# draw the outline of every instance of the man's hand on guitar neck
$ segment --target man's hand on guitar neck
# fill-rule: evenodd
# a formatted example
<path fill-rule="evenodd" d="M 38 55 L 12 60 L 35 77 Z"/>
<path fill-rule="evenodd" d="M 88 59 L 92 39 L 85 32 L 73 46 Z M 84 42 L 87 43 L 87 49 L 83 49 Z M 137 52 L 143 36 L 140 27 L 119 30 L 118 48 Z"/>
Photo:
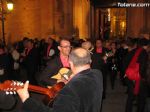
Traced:
<path fill-rule="evenodd" d="M 26 81 L 24 85 L 24 88 L 20 89 L 17 90 L 17 92 L 20 97 L 23 103 L 24 102 L 29 98 L 28 85 L 29 87 L 29 81 Z"/>

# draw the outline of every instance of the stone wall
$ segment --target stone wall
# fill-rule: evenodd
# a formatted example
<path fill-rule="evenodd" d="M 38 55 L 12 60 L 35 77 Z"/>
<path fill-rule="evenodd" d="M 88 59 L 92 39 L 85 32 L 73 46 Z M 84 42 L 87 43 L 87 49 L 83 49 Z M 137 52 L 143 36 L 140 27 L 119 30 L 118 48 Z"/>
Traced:
<path fill-rule="evenodd" d="M 141 35 L 146 34 L 150 35 L 150 20 L 149 22 L 150 18 L 150 8 L 146 7 L 142 8 L 141 7 L 139 8 L 127 8 L 127 36 L 133 37 L 135 38 L 141 36 Z M 137 0 L 139 1 L 132 0 L 128 0 L 128 2 L 135 2 L 139 3 L 137 2 L 148 3 L 144 1 L 146 0 Z"/>
<path fill-rule="evenodd" d="M 74 5 L 73 8 L 73 20 L 74 30 L 73 35 L 74 35 L 82 39 L 91 38 L 89 37 L 90 35 L 90 1 L 88 0 L 72 0 L 74 1 L 73 4 Z"/>
<path fill-rule="evenodd" d="M 5 32 L 6 42 L 11 41 L 16 41 L 21 39 L 26 36 L 28 37 L 32 37 L 32 38 L 36 37 L 40 37 L 41 33 L 41 17 L 39 12 L 41 7 L 39 3 L 39 0 L 14 0 L 14 10 L 9 14 L 7 14 L 5 22 Z"/>
<path fill-rule="evenodd" d="M 6 42 L 12 42 L 20 40 L 24 37 L 37 38 L 46 38 L 50 35 L 57 35 L 62 37 L 71 38 L 72 36 L 82 38 L 90 38 L 91 35 L 94 39 L 94 36 L 95 30 L 99 28 L 99 24 L 96 23 L 96 28 L 93 20 L 96 20 L 94 10 L 90 5 L 90 0 L 13 0 L 14 4 L 14 10 L 10 13 L 6 15 L 5 20 L 5 34 Z M 149 22 L 150 16 L 150 8 L 128 8 L 127 11 L 127 35 L 129 36 L 136 37 L 144 33 L 150 33 L 150 20 Z M 2 35 L 1 26 L 0 28 L 0 35 Z M 134 1 L 130 0 L 128 1 L 132 2 Z"/>
<path fill-rule="evenodd" d="M 71 0 L 13 0 L 14 4 L 14 10 L 10 13 L 6 15 L 5 26 L 5 34 L 6 42 L 12 42 L 20 40 L 24 37 L 37 38 L 45 38 L 49 36 L 50 35 L 56 35 L 64 37 L 68 37 L 68 38 L 72 36 L 73 28 L 73 1 Z M 0 27 L 0 35 L 2 35 L 2 32 Z M 1 22 L 0 24 L 1 26 Z"/>

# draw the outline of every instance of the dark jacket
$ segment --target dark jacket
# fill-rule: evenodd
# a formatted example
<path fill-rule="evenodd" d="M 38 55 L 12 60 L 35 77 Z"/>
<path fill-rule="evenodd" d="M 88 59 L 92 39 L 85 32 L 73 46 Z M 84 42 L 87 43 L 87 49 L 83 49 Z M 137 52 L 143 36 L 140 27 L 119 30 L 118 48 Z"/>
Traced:
<path fill-rule="evenodd" d="M 14 95 L 5 95 L 7 94 L 3 91 L 0 91 L 0 111 L 1 112 L 1 110 L 9 110 L 13 108 L 15 106 L 16 100 L 13 96 Z"/>
<path fill-rule="evenodd" d="M 145 79 L 146 77 L 146 71 L 148 58 L 148 54 L 147 54 L 146 50 L 143 49 L 140 54 L 137 60 L 138 64 L 139 62 L 140 67 L 139 70 L 140 68 L 139 72 L 140 70 L 140 75 L 142 79 Z M 134 55 L 137 49 L 138 48 L 134 49 L 127 54 L 124 60 L 123 66 L 124 74 L 129 64 L 132 59 L 132 58 Z"/>
<path fill-rule="evenodd" d="M 103 91 L 102 80 L 102 75 L 100 71 L 96 70 L 89 69 L 76 74 L 76 75 L 70 82 L 66 84 L 64 88 L 60 91 L 55 101 L 54 100 L 53 108 L 51 108 L 47 107 L 31 98 L 29 98 L 24 102 L 23 106 L 23 110 L 26 112 L 99 112 L 101 107 L 102 91 Z"/>
<path fill-rule="evenodd" d="M 55 52 L 53 56 L 50 57 L 53 58 L 57 55 L 58 55 L 59 51 L 57 47 L 57 43 L 53 43 L 53 44 L 50 49 L 53 49 Z M 42 55 L 44 56 L 42 57 L 47 57 L 47 50 L 49 46 L 49 44 L 47 42 L 44 46 L 44 50 Z"/>
<path fill-rule="evenodd" d="M 37 84 L 35 77 L 37 77 L 35 75 L 38 69 L 39 59 L 38 49 L 33 47 L 29 52 L 27 56 L 26 56 L 21 64 L 22 66 L 23 64 L 23 66 L 27 72 L 27 78 L 30 82 L 32 84 Z"/>
<path fill-rule="evenodd" d="M 102 53 L 97 53 L 95 48 L 92 53 L 93 53 L 92 56 L 92 62 L 91 66 L 93 69 L 97 69 L 103 71 L 101 72 L 105 71 L 105 67 L 106 65 L 103 59 L 103 57 L 106 53 L 108 51 L 104 48 L 102 48 Z"/>
<path fill-rule="evenodd" d="M 148 64 L 146 74 L 147 76 L 146 77 L 149 87 L 150 90 L 150 50 L 148 53 Z"/>
<path fill-rule="evenodd" d="M 52 76 L 56 75 L 63 66 L 59 56 L 56 56 L 55 58 L 51 60 L 47 63 L 47 67 L 39 74 L 38 73 L 38 78 L 37 79 L 40 85 L 44 86 L 51 85 L 55 84 L 56 82 L 56 80 L 50 79 Z"/>
<path fill-rule="evenodd" d="M 39 60 L 38 53 L 38 49 L 33 47 L 30 51 L 29 53 L 24 59 L 22 63 L 25 67 L 26 68 L 30 70 L 30 69 L 34 69 L 35 70 L 36 69 L 38 65 L 38 60 L 39 62 L 38 58 Z"/>
<path fill-rule="evenodd" d="M 10 55 L 5 53 L 5 54 L 0 55 L 0 70 L 3 69 L 4 70 L 4 74 L 2 75 L 1 73 L 0 78 L 1 83 L 2 82 L 7 79 L 10 79 L 10 76 L 12 72 L 12 68 L 13 62 L 10 56 Z"/>

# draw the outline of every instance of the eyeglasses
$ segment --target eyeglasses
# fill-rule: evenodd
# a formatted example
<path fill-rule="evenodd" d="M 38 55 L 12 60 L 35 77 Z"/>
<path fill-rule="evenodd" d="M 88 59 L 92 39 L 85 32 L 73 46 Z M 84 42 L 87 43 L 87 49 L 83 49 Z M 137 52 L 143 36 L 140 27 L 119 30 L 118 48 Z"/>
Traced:
<path fill-rule="evenodd" d="M 72 46 L 61 46 L 59 47 L 66 48 L 72 48 Z"/>

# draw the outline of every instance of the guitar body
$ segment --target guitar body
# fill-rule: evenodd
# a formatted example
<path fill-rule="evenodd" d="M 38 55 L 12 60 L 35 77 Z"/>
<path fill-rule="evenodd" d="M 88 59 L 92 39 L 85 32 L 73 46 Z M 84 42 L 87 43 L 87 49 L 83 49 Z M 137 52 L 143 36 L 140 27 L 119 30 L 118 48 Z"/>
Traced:
<path fill-rule="evenodd" d="M 46 95 L 42 101 L 46 106 L 52 107 L 53 105 L 53 101 L 54 103 L 55 98 L 50 98 L 47 96 Z"/>
<path fill-rule="evenodd" d="M 51 93 L 49 97 L 48 94 L 46 97 L 45 95 L 45 99 L 44 97 L 43 102 L 44 104 L 49 106 L 52 107 L 54 101 L 57 95 L 57 93 L 66 85 L 62 82 L 60 82 L 56 84 L 51 88 L 50 89 L 51 92 L 49 93 Z"/>

